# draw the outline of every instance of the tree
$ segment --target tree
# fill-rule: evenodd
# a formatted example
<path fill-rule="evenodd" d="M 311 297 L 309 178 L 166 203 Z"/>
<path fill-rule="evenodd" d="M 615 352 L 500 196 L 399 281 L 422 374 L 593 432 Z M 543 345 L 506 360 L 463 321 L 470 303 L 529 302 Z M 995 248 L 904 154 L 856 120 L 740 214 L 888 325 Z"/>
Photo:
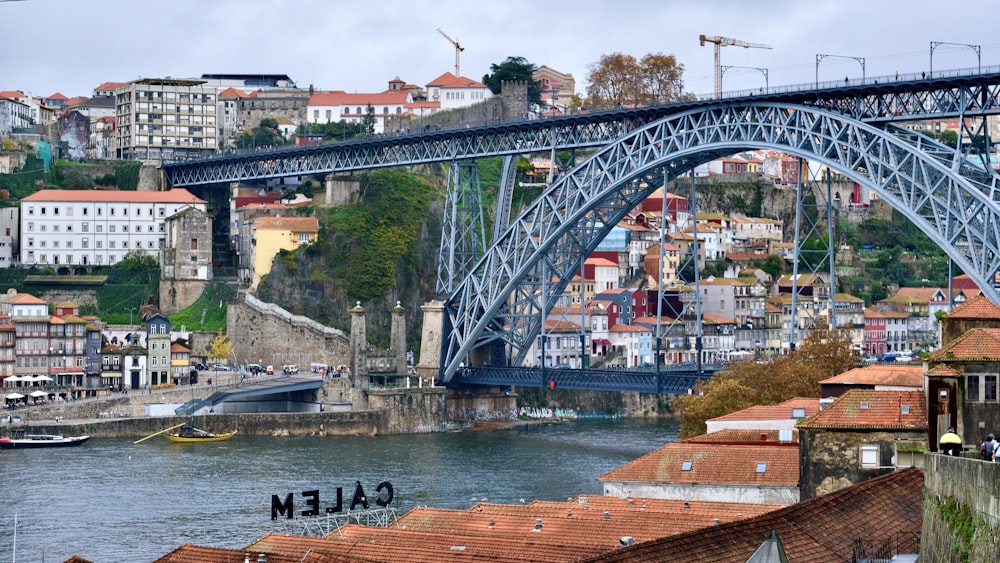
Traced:
<path fill-rule="evenodd" d="M 366 108 L 364 117 L 362 119 L 362 128 L 367 135 L 373 135 L 375 131 L 375 123 L 376 123 L 374 107 L 369 103 Z"/>
<path fill-rule="evenodd" d="M 234 144 L 239 148 L 250 148 L 268 146 L 274 146 L 287 144 L 291 141 L 285 139 L 278 127 L 278 123 L 276 119 L 270 118 L 266 118 L 261 120 L 257 127 L 252 128 L 250 132 L 244 132 L 237 137 Z"/>
<path fill-rule="evenodd" d="M 723 371 L 718 372 L 708 381 L 695 387 L 696 394 L 676 398 L 672 406 L 681 416 L 681 438 L 689 438 L 706 432 L 706 420 L 756 405 L 772 405 L 797 397 L 820 397 L 820 382 L 854 367 L 849 335 L 846 331 L 828 330 L 824 327 L 814 327 L 798 349 L 784 356 L 775 357 L 765 362 L 744 361 L 733 364 Z"/>
<path fill-rule="evenodd" d="M 956 131 L 948 129 L 941 132 L 938 138 L 939 142 L 948 146 L 953 147 L 957 147 L 958 141 L 958 134 Z"/>
<path fill-rule="evenodd" d="M 638 61 L 634 56 L 616 52 L 609 55 L 602 55 L 598 61 L 588 66 L 587 91 L 590 106 L 600 106 L 634 104 L 643 105 L 673 102 L 684 98 L 682 77 L 684 68 L 673 55 L 648 54 Z"/>
<path fill-rule="evenodd" d="M 210 360 L 214 362 L 224 362 L 232 352 L 235 345 L 220 329 L 210 343 L 206 351 Z"/>
<path fill-rule="evenodd" d="M 503 82 L 518 81 L 528 83 L 528 104 L 542 106 L 541 87 L 539 82 L 533 79 L 533 74 L 538 68 L 523 57 L 509 56 L 505 61 L 499 64 L 492 64 L 490 68 L 491 74 L 484 75 L 482 81 L 491 91 L 495 95 L 501 94 Z"/>

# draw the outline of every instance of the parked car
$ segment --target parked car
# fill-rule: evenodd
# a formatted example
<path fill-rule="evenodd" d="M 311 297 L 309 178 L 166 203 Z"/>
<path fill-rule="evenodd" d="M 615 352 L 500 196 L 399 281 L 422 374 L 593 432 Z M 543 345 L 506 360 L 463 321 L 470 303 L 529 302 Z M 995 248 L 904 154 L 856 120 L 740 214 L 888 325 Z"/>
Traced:
<path fill-rule="evenodd" d="M 298 374 L 299 370 L 298 366 L 293 364 L 283 365 L 283 374 L 287 375 Z"/>
<path fill-rule="evenodd" d="M 202 371 L 206 371 L 209 369 L 207 365 L 203 363 L 199 362 L 199 363 L 195 364 L 194 369 L 197 370 Z"/>
<path fill-rule="evenodd" d="M 225 364 L 217 363 L 212 366 L 214 371 L 231 371 L 231 367 Z"/>
<path fill-rule="evenodd" d="M 866 365 L 871 365 L 879 362 L 878 356 L 870 355 L 866 357 L 863 360 Z"/>
<path fill-rule="evenodd" d="M 253 375 L 258 375 L 264 372 L 264 367 L 258 364 L 248 364 L 247 367 L 247 371 Z"/>
<path fill-rule="evenodd" d="M 272 365 L 267 365 L 265 371 L 267 375 L 273 375 L 274 373 L 274 369 Z"/>

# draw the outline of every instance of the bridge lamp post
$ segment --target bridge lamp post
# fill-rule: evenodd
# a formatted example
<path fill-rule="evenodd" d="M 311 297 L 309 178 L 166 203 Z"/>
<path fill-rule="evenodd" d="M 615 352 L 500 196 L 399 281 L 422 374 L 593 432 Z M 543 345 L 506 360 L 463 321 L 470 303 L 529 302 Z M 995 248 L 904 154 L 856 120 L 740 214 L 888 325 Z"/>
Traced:
<path fill-rule="evenodd" d="M 130 324 L 129 322 L 130 328 L 133 324 L 133 312 L 136 311 L 137 308 L 135 307 L 131 307 L 130 310 Z"/>
<path fill-rule="evenodd" d="M 929 54 L 930 60 L 930 65 L 928 78 L 933 78 L 933 56 L 935 49 L 943 45 L 971 48 L 976 54 L 977 58 L 977 72 L 981 74 L 981 46 L 976 44 L 967 44 L 944 42 L 939 42 L 931 41 Z"/>
<path fill-rule="evenodd" d="M 857 57 L 828 54 L 817 54 L 815 62 L 815 79 L 816 89 L 818 89 L 818 69 L 820 64 L 823 59 L 828 58 L 850 59 L 859 63 L 862 71 L 862 83 L 865 82 L 865 57 Z"/>
<path fill-rule="evenodd" d="M 721 66 L 720 69 L 722 78 L 724 76 L 726 71 L 730 69 L 735 69 L 754 70 L 759 72 L 763 74 L 765 80 L 765 84 L 764 93 L 768 92 L 769 88 L 768 69 L 766 68 L 755 67 L 739 66 Z"/>

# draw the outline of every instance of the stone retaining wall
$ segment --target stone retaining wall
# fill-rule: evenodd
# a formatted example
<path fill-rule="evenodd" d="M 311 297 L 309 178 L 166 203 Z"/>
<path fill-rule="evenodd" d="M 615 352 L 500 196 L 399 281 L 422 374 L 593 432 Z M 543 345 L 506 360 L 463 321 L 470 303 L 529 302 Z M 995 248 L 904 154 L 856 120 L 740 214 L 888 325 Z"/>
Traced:
<path fill-rule="evenodd" d="M 925 458 L 925 494 L 921 540 L 920 561 L 937 562 L 957 562 L 1000 561 L 1000 464 L 967 457 L 952 457 L 939 454 L 926 454 Z"/>
<path fill-rule="evenodd" d="M 340 330 L 325 326 L 304 316 L 294 315 L 274 304 L 262 302 L 248 294 L 244 303 L 228 305 L 227 335 L 235 345 L 233 350 L 247 354 L 246 358 L 236 358 L 239 363 L 258 363 L 268 365 L 298 364 L 300 368 L 307 367 L 310 362 L 324 363 L 331 366 L 349 365 L 349 338 Z"/>

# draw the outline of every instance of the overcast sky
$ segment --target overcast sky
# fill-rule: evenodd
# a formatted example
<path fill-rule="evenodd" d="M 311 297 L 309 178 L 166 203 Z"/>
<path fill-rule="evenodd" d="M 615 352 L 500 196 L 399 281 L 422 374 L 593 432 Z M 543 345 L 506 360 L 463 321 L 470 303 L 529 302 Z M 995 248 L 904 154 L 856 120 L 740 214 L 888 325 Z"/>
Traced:
<path fill-rule="evenodd" d="M 772 49 L 721 48 L 723 66 L 767 68 L 770 86 L 814 82 L 817 73 L 816 54 L 827 55 L 818 66 L 819 81 L 861 78 L 861 63 L 849 57 L 864 57 L 867 77 L 928 70 L 931 42 L 940 42 L 933 55 L 934 69 L 977 67 L 975 49 L 951 44 L 979 45 L 983 67 L 1000 65 L 1000 5 L 997 1 L 863 0 L 761 0 L 756 2 L 721 0 L 538 0 L 374 0 L 366 3 L 331 0 L 0 0 L 0 90 L 21 90 L 38 95 L 88 96 L 104 81 L 127 81 L 142 77 L 197 77 L 204 73 L 288 74 L 300 87 L 353 92 L 380 92 L 394 76 L 422 86 L 446 71 L 454 71 L 454 46 L 438 33 L 438 27 L 462 45 L 461 74 L 478 80 L 510 55 L 574 75 L 577 92 L 584 95 L 588 68 L 604 54 L 622 52 L 639 58 L 650 53 L 674 54 L 684 67 L 685 90 L 701 95 L 713 91 L 713 46 L 699 46 L 699 33 L 770 45 Z M 723 90 L 763 87 L 763 72 L 736 68 L 725 72 Z"/>

